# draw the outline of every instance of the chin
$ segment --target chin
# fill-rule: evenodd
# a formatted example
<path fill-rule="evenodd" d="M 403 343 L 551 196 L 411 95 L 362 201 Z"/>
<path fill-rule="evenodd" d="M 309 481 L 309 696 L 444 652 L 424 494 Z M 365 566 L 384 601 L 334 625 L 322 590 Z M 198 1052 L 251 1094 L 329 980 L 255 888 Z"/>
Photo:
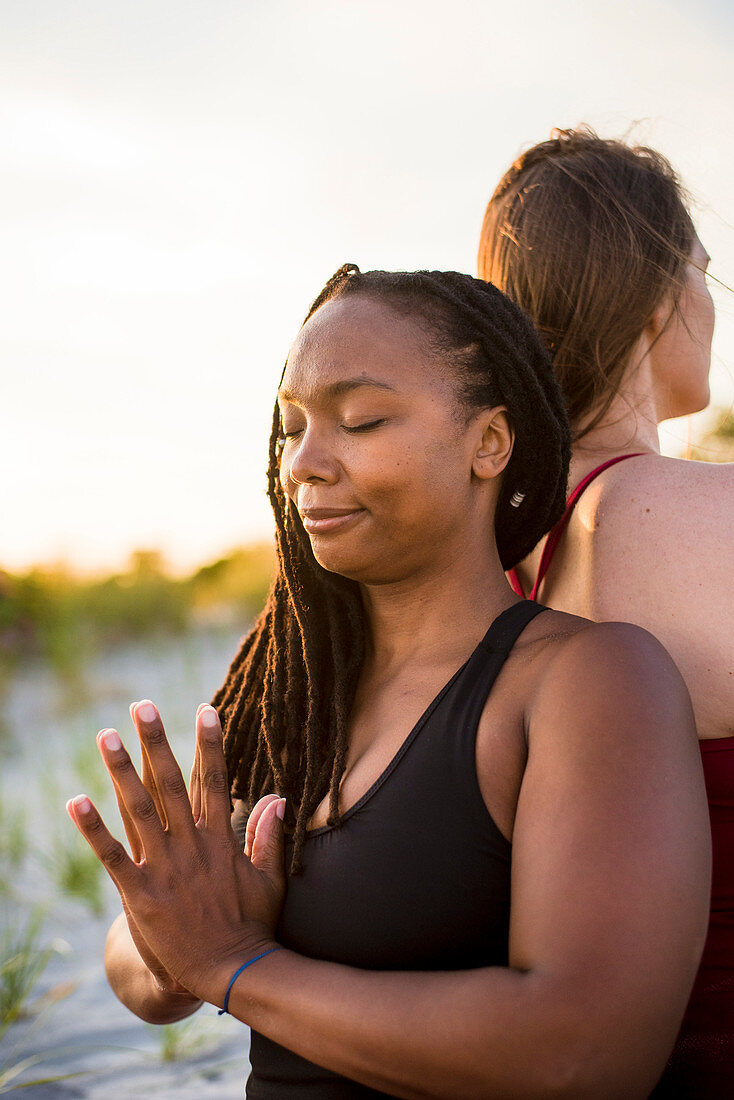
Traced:
<path fill-rule="evenodd" d="M 710 390 L 707 383 L 704 389 L 692 394 L 684 410 L 676 415 L 691 415 L 703 411 L 709 406 L 710 400 Z"/>
<path fill-rule="evenodd" d="M 685 393 L 671 394 L 669 409 L 666 409 L 663 419 L 668 420 L 694 414 L 703 411 L 710 405 L 710 387 L 707 379 L 703 384 L 695 387 L 691 386 Z"/>
<path fill-rule="evenodd" d="M 360 584 L 377 586 L 391 583 L 404 579 L 404 570 L 396 570 L 396 553 L 368 553 L 369 548 L 363 541 L 360 546 L 353 548 L 350 553 L 345 546 L 340 552 L 335 546 L 327 547 L 311 544 L 314 556 L 319 565 L 328 572 L 333 573 Z"/>
<path fill-rule="evenodd" d="M 357 581 L 361 580 L 364 573 L 370 571 L 370 563 L 364 552 L 364 547 L 358 548 L 339 548 L 333 545 L 325 545 L 320 540 L 314 539 L 311 544 L 313 555 L 319 565 L 328 572 L 340 575 L 348 579 Z"/>

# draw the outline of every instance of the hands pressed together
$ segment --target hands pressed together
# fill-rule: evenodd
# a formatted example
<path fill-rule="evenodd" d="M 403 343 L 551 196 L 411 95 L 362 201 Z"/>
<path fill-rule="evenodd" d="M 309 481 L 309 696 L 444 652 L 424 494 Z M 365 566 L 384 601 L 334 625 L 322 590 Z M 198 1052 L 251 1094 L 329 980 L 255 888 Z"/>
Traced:
<path fill-rule="evenodd" d="M 80 795 L 66 803 L 69 814 L 106 869 L 118 889 L 131 937 L 161 993 L 222 1005 L 228 975 L 256 955 L 272 947 L 285 889 L 282 824 L 285 801 L 273 793 L 261 799 L 250 814 L 243 852 L 230 825 L 230 797 L 218 714 L 212 706 L 202 704 L 196 714 L 196 749 L 188 793 L 184 778 L 168 743 L 158 711 L 148 700 L 131 705 L 130 712 L 140 739 L 142 764 L 139 776 L 115 729 L 101 730 L 96 740 L 114 787 L 131 854 L 113 837 L 88 797 Z"/>

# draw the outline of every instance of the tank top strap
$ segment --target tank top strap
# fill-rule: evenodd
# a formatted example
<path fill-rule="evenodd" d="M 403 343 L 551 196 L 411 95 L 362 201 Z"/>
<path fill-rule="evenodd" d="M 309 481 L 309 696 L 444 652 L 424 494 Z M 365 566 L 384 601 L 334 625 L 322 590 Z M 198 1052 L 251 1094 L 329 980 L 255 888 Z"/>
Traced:
<path fill-rule="evenodd" d="M 433 774 L 441 776 L 441 784 L 448 804 L 461 801 L 475 838 L 496 853 L 508 854 L 510 845 L 489 813 L 481 791 L 476 764 L 476 745 L 478 732 L 487 701 L 503 665 L 520 635 L 528 624 L 546 608 L 535 601 L 524 600 L 514 604 L 497 617 L 451 686 L 433 725 L 419 751 L 428 760 Z"/>
<path fill-rule="evenodd" d="M 645 452 L 636 452 L 617 456 L 602 463 L 585 476 L 568 497 L 563 515 L 546 537 L 534 584 L 527 598 L 536 601 L 539 588 L 547 572 L 558 545 L 579 499 L 588 486 L 605 470 L 627 459 L 639 456 Z M 511 585 L 515 593 L 525 598 L 522 582 L 514 568 L 506 572 Z"/>
<path fill-rule="evenodd" d="M 483 707 L 491 688 L 512 648 L 525 627 L 540 613 L 547 609 L 544 605 L 535 601 L 524 600 L 508 608 L 495 619 L 464 668 L 462 676 L 462 691 L 468 695 L 473 693 L 473 689 L 478 688 L 478 703 Z"/>

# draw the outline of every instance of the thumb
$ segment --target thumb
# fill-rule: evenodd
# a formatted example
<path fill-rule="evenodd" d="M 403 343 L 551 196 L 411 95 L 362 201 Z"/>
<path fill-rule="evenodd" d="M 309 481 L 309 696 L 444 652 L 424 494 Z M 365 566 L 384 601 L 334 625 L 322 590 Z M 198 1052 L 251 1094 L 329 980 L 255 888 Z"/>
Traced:
<path fill-rule="evenodd" d="M 281 886 L 284 880 L 284 842 L 283 819 L 285 811 L 285 798 L 277 798 L 268 803 L 258 819 L 252 846 L 251 863 L 276 885 Z"/>

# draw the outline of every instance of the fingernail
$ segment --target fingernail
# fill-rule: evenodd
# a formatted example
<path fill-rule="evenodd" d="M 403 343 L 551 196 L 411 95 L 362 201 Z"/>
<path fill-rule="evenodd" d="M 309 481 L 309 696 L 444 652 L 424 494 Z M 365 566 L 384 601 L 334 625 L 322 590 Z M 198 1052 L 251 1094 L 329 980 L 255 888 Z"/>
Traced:
<path fill-rule="evenodd" d="M 117 732 L 113 729 L 109 729 L 101 732 L 100 737 L 104 744 L 106 749 L 110 751 L 118 751 L 122 746 L 122 742 Z"/>
<path fill-rule="evenodd" d="M 207 704 L 202 707 L 199 713 L 200 720 L 203 726 L 207 728 L 213 728 L 217 726 L 219 721 L 217 713 L 214 708 Z"/>
<path fill-rule="evenodd" d="M 284 818 L 286 806 L 286 801 L 283 797 L 279 802 L 276 808 L 276 816 L 282 821 Z"/>
<path fill-rule="evenodd" d="M 143 703 L 139 704 L 136 710 L 136 715 L 142 722 L 149 723 L 153 722 L 156 718 L 156 708 L 150 701 L 144 701 Z"/>
<path fill-rule="evenodd" d="M 72 802 L 76 810 L 81 814 L 87 814 L 91 809 L 91 803 L 89 799 L 86 795 L 80 795 L 74 798 Z"/>

